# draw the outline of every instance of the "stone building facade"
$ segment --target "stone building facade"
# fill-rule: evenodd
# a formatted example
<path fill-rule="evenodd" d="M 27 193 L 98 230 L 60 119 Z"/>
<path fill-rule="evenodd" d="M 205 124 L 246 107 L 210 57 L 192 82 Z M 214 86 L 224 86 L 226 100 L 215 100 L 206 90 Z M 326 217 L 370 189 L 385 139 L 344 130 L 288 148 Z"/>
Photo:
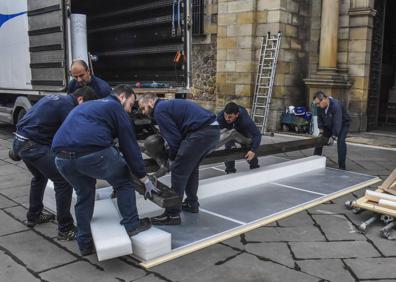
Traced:
<path fill-rule="evenodd" d="M 318 89 L 345 102 L 353 120 L 351 131 L 364 131 L 376 128 L 385 121 L 389 123 L 395 122 L 391 103 L 395 87 L 396 41 L 391 35 L 395 33 L 395 24 L 391 15 L 396 11 L 394 1 L 388 0 L 204 0 L 204 34 L 193 38 L 193 87 L 191 93 L 194 100 L 213 110 L 218 111 L 229 101 L 234 101 L 246 107 L 251 108 L 261 41 L 264 34 L 281 32 L 282 36 L 268 126 L 270 130 L 279 129 L 281 113 L 290 105 L 309 105 L 313 95 Z"/>

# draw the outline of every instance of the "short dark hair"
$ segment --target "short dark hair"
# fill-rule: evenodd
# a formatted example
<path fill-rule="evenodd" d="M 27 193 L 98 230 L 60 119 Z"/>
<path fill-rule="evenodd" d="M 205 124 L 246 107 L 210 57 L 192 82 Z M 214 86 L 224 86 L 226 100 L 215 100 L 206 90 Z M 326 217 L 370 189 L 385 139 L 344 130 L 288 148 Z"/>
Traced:
<path fill-rule="evenodd" d="M 82 66 L 82 68 L 83 66 L 85 70 L 88 71 L 89 67 L 87 63 L 83 60 L 79 59 L 77 59 L 73 61 L 71 65 L 72 68 L 74 66 L 72 65 L 78 64 Z"/>
<path fill-rule="evenodd" d="M 96 93 L 96 92 L 92 87 L 88 86 L 84 86 L 79 88 L 72 93 L 70 94 L 72 95 L 76 98 L 81 97 L 83 97 L 84 101 L 85 102 L 91 100 L 95 100 L 99 98 Z"/>
<path fill-rule="evenodd" d="M 227 114 L 235 114 L 239 113 L 239 107 L 236 103 L 232 102 L 229 103 L 225 106 L 224 111 Z"/>
<path fill-rule="evenodd" d="M 313 99 L 315 100 L 316 98 L 320 100 L 321 101 L 326 98 L 328 97 L 323 91 L 319 91 L 315 93 Z"/>
<path fill-rule="evenodd" d="M 136 100 L 136 93 L 135 95 L 133 88 L 129 85 L 125 84 L 121 84 L 114 87 L 113 92 L 118 96 L 119 96 L 124 93 L 126 98 L 128 99 L 130 96 L 134 95 L 134 96 Z"/>

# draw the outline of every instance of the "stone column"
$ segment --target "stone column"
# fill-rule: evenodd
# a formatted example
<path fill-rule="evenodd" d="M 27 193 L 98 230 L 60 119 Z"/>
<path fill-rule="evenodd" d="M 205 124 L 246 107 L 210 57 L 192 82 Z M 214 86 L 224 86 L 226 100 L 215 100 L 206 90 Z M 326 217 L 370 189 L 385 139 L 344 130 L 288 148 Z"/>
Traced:
<path fill-rule="evenodd" d="M 338 34 L 339 10 L 339 0 L 323 0 L 322 3 L 321 29 L 320 44 L 319 65 L 319 69 L 326 69 L 335 70 L 337 67 L 337 56 Z"/>

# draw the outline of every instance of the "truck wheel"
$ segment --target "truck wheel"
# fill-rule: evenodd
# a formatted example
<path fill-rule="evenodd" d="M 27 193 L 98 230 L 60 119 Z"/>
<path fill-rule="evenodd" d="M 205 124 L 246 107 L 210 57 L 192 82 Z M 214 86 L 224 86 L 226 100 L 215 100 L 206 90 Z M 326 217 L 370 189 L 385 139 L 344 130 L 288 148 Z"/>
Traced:
<path fill-rule="evenodd" d="M 23 117 L 26 113 L 26 111 L 23 107 L 21 110 L 19 110 L 17 117 L 16 123 L 18 123 Z"/>

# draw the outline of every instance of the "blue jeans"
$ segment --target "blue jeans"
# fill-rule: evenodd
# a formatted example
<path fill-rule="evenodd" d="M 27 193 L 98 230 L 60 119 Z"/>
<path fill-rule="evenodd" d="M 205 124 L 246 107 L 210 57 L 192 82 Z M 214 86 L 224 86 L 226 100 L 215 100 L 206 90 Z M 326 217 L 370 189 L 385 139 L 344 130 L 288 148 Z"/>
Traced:
<path fill-rule="evenodd" d="M 186 200 L 190 205 L 198 207 L 199 206 L 197 194 L 199 181 L 199 166 L 202 159 L 211 151 L 215 149 L 219 141 L 220 135 L 220 129 L 216 126 L 209 126 L 202 129 L 190 133 L 182 140 L 175 159 L 171 166 L 171 183 L 173 188 L 181 198 L 182 198 L 186 192 Z M 181 206 L 176 206 L 178 207 L 167 208 L 166 213 L 170 215 L 178 215 L 181 211 Z"/>
<path fill-rule="evenodd" d="M 13 144 L 13 151 L 20 156 L 33 176 L 31 183 L 29 198 L 29 208 L 27 214 L 27 219 L 33 221 L 39 217 L 43 209 L 43 197 L 48 179 L 52 180 L 54 184 L 57 214 L 58 228 L 60 232 L 65 232 L 75 227 L 70 211 L 71 202 L 73 189 L 70 185 L 61 175 L 58 171 L 55 165 L 55 156 L 51 153 L 49 145 L 45 145 L 34 143 L 30 141 L 25 141 L 15 138 Z"/>
<path fill-rule="evenodd" d="M 226 168 L 225 172 L 236 172 L 235 165 L 235 161 L 228 161 L 224 163 Z M 250 169 L 254 169 L 259 167 L 257 155 L 251 161 L 247 161 L 249 165 Z M 228 151 L 236 147 L 235 143 L 234 141 L 230 141 L 225 144 L 225 151 Z M 241 147 L 247 150 L 248 150 L 248 147 L 245 145 L 241 145 Z"/>
<path fill-rule="evenodd" d="M 347 151 L 346 138 L 349 131 L 349 125 L 344 125 L 341 129 L 339 134 L 337 138 L 337 144 L 338 162 L 339 168 L 345 170 L 346 168 L 346 157 Z M 322 155 L 323 147 L 319 147 L 314 149 L 314 155 Z M 327 129 L 324 129 L 323 136 L 330 138 L 331 136 L 331 131 Z"/>
<path fill-rule="evenodd" d="M 55 160 L 56 165 L 63 176 L 71 183 L 75 190 L 77 195 L 77 202 L 75 206 L 75 212 L 77 223 L 77 234 L 76 239 L 81 250 L 87 249 L 91 247 L 93 243 L 91 233 L 90 224 L 93 214 L 95 199 L 95 187 L 96 179 L 103 179 L 110 183 L 116 192 L 117 198 L 117 203 L 122 217 L 121 224 L 124 225 L 127 231 L 135 228 L 139 225 L 139 220 L 136 205 L 135 191 L 129 169 L 125 161 L 116 149 L 111 147 L 79 157 L 72 156 L 68 157 L 58 155 Z"/>

